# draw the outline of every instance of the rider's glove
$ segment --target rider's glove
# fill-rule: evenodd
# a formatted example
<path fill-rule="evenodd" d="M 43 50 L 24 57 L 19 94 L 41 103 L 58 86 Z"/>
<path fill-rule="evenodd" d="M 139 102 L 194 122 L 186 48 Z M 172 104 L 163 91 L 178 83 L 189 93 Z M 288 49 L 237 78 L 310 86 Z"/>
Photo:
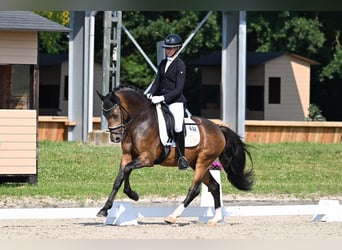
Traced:
<path fill-rule="evenodd" d="M 152 94 L 151 93 L 147 93 L 146 95 L 147 99 L 151 99 L 150 100 L 152 99 Z"/>
<path fill-rule="evenodd" d="M 164 96 L 153 96 L 151 100 L 152 100 L 152 103 L 156 104 L 161 102 L 165 100 Z"/>

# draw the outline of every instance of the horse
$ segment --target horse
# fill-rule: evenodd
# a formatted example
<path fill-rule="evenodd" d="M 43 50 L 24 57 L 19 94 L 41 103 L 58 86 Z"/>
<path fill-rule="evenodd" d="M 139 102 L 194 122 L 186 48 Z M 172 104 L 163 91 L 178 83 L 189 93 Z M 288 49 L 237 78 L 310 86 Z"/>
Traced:
<path fill-rule="evenodd" d="M 139 201 L 139 194 L 130 187 L 130 176 L 133 170 L 145 167 L 151 167 L 158 164 L 162 166 L 171 167 L 177 166 L 177 150 L 173 147 L 166 153 L 165 148 L 160 141 L 156 107 L 141 91 L 126 86 L 116 88 L 104 96 L 97 91 L 98 96 L 102 101 L 102 112 L 107 121 L 111 141 L 117 143 L 121 142 L 122 154 L 118 173 L 114 181 L 111 193 L 103 206 L 96 215 L 100 217 L 106 217 L 113 204 L 116 195 L 123 183 L 124 185 L 123 191 L 131 200 Z M 215 225 L 223 219 L 220 198 L 220 186 L 210 173 L 210 166 L 218 158 L 227 175 L 227 179 L 235 188 L 245 191 L 251 190 L 254 183 L 254 169 L 251 155 L 241 137 L 227 126 L 220 126 L 209 120 L 198 116 L 190 116 L 199 128 L 200 140 L 199 145 L 185 148 L 185 155 L 194 173 L 191 185 L 185 198 L 170 215 L 163 219 L 165 223 L 174 224 L 178 218 L 200 192 L 200 184 L 204 182 L 214 199 L 215 215 L 208 221 L 208 225 Z M 251 167 L 247 169 L 246 164 L 247 155 L 251 162 Z"/>

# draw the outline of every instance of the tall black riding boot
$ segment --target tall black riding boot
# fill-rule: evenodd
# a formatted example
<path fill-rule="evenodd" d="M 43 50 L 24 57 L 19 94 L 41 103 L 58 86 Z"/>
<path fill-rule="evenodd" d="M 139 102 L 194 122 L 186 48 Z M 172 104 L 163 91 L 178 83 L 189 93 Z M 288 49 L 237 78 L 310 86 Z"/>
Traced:
<path fill-rule="evenodd" d="M 178 153 L 179 158 L 178 159 L 178 166 L 179 170 L 185 170 L 188 168 L 188 164 L 187 160 L 184 155 L 185 146 L 185 142 L 184 133 L 183 131 L 181 132 L 175 133 L 175 138 L 176 146 Z"/>

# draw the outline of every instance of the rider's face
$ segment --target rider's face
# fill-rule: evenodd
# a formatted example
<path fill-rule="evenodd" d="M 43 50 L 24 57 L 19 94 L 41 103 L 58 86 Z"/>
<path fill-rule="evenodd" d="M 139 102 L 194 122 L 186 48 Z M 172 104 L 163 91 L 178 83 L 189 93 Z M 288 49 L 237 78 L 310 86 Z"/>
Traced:
<path fill-rule="evenodd" d="M 176 47 L 172 48 L 165 48 L 166 55 L 169 57 L 171 57 L 177 52 L 178 48 Z"/>

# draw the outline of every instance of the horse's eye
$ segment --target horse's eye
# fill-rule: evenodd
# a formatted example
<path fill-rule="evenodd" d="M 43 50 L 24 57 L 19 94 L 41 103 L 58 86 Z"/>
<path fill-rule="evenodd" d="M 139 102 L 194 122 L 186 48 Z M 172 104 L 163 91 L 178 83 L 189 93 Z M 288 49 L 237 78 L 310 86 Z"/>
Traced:
<path fill-rule="evenodd" d="M 115 120 L 119 119 L 119 114 L 115 113 L 113 113 L 112 116 Z"/>
<path fill-rule="evenodd" d="M 111 112 L 103 112 L 103 114 L 107 120 L 111 115 Z"/>

